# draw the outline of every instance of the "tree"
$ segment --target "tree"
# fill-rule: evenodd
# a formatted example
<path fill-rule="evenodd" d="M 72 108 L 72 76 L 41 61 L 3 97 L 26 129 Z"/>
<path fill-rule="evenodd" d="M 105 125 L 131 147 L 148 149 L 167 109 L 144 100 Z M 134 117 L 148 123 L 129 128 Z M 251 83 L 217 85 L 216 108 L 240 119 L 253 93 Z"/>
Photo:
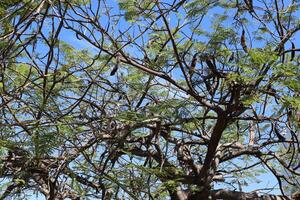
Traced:
<path fill-rule="evenodd" d="M 295 0 L 286 1 L 270 0 L 253 1 L 247 0 L 214 1 L 198 0 L 121 0 L 117 1 L 45 0 L 3 0 L 0 9 L 0 49 L 1 133 L 0 137 L 1 155 L 1 199 L 8 197 L 24 199 L 35 194 L 50 199 L 162 199 L 182 200 L 193 199 L 299 199 L 300 187 L 299 139 L 300 99 L 298 40 L 300 27 L 299 14 L 300 2 Z M 276 178 L 277 182 L 273 188 L 254 188 L 259 174 L 267 174 Z M 247 192 L 243 189 L 252 184 L 253 191 Z M 272 193 L 276 188 L 282 193 Z"/>

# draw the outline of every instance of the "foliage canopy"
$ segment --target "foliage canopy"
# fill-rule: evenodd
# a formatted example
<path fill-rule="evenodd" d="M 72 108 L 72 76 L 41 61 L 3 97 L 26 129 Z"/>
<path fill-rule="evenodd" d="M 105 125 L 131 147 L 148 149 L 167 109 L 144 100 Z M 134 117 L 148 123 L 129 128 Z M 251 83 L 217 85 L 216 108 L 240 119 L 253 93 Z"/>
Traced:
<path fill-rule="evenodd" d="M 0 8 L 0 158 L 1 200 L 10 197 L 23 199 L 30 198 L 35 194 L 49 199 L 168 199 L 177 200 L 200 199 L 300 199 L 299 125 L 300 121 L 300 83 L 299 47 L 300 13 L 300 1 L 262 0 L 258 1 L 246 0 L 121 0 L 117 1 L 95 0 L 2 0 Z M 260 175 L 274 178 L 276 183 L 257 188 Z"/>

